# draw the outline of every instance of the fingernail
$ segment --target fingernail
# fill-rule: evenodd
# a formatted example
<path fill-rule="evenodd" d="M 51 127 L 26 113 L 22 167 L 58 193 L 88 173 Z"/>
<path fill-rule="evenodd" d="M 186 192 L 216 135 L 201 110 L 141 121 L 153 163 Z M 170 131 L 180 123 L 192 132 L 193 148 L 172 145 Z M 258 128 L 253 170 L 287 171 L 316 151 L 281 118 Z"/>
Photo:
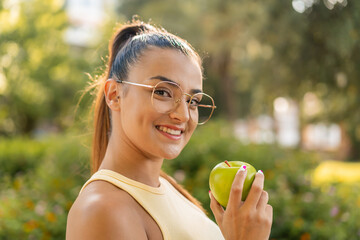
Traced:
<path fill-rule="evenodd" d="M 259 173 L 263 174 L 263 171 L 262 170 L 258 170 L 258 174 Z"/>
<path fill-rule="evenodd" d="M 211 190 L 209 190 L 209 196 L 211 199 Z"/>
<path fill-rule="evenodd" d="M 239 169 L 238 172 L 242 171 L 246 171 L 246 165 L 242 165 Z"/>

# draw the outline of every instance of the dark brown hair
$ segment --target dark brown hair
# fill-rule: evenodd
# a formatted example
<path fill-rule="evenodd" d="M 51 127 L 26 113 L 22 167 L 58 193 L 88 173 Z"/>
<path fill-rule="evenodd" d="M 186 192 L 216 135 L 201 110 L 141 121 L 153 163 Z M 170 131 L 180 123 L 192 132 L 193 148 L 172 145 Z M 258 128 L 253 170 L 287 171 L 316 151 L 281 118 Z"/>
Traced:
<path fill-rule="evenodd" d="M 111 124 L 110 111 L 105 100 L 104 89 L 105 83 L 107 79 L 114 77 L 120 80 L 126 80 L 130 66 L 138 61 L 140 56 L 145 50 L 151 46 L 162 48 L 168 48 L 177 50 L 185 55 L 196 59 L 201 67 L 201 60 L 199 56 L 191 46 L 184 40 L 160 28 L 155 27 L 149 24 L 138 21 L 134 21 L 130 23 L 122 25 L 115 33 L 109 44 L 109 57 L 106 72 L 91 86 L 98 89 L 94 103 L 94 131 L 92 147 L 92 156 L 91 169 L 92 173 L 96 172 L 99 168 L 104 157 L 107 147 L 111 130 Z M 181 186 L 172 178 L 161 170 L 161 176 L 167 180 L 183 195 L 202 210 L 206 212 L 202 207 L 199 201 L 193 197 Z"/>

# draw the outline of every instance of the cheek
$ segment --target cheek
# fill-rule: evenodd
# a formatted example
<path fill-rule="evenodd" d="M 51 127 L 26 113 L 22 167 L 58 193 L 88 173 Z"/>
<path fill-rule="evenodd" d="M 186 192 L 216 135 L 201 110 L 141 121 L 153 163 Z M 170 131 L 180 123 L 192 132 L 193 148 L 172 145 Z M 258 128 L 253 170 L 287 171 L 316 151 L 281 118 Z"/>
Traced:
<path fill-rule="evenodd" d="M 126 96 L 122 99 L 121 105 L 122 117 L 127 118 L 133 118 L 133 120 L 136 120 L 140 118 L 145 117 L 147 112 L 152 109 L 151 102 L 147 97 L 147 96 L 141 93 L 135 92 L 128 92 Z"/>
<path fill-rule="evenodd" d="M 154 110 L 151 104 L 151 101 L 146 98 L 145 99 L 146 95 L 144 98 L 136 97 L 128 98 L 122 103 L 123 107 L 121 110 L 121 116 L 123 124 L 124 130 L 132 136 L 139 135 L 143 137 L 145 133 L 152 130 L 154 123 L 161 115 Z"/>

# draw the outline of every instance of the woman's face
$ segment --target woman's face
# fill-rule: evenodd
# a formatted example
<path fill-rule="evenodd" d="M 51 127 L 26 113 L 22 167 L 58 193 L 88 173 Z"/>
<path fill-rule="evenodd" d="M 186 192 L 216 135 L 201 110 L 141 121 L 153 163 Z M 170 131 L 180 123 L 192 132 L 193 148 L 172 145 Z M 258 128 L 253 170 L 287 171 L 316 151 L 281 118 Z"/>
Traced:
<path fill-rule="evenodd" d="M 160 113 L 153 108 L 151 101 L 152 89 L 126 84 L 121 84 L 122 92 L 120 99 L 120 120 L 121 128 L 123 133 L 121 137 L 139 150 L 147 157 L 172 159 L 178 156 L 188 142 L 198 123 L 192 121 L 189 115 L 188 109 L 185 99 L 180 102 L 174 110 L 169 113 Z M 202 73 L 198 62 L 194 59 L 183 54 L 177 50 L 152 47 L 144 52 L 139 61 L 130 67 L 127 81 L 153 86 L 162 80 L 158 78 L 159 76 L 176 82 L 182 89 L 186 93 L 191 94 L 202 89 Z"/>

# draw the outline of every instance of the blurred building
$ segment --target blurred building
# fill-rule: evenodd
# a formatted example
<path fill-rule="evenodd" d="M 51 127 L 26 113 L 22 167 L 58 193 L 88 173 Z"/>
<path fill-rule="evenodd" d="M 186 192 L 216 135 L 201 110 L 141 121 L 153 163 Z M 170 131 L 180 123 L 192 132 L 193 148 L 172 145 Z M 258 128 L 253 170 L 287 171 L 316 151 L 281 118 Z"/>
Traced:
<path fill-rule="evenodd" d="M 284 147 L 300 147 L 305 150 L 318 151 L 330 154 L 338 159 L 345 159 L 350 152 L 350 142 L 343 127 L 339 124 L 318 122 L 306 124 L 301 127 L 300 120 L 300 109 L 295 101 L 287 98 L 280 97 L 275 99 L 273 116 L 264 115 L 246 120 L 242 119 L 237 120 L 234 125 L 234 132 L 236 137 L 245 144 L 253 143 L 258 144 L 278 144 Z M 322 110 L 322 106 L 318 99 L 312 94 L 305 94 L 304 99 L 303 108 L 301 111 L 301 115 L 312 116 L 319 114 Z"/>
<path fill-rule="evenodd" d="M 282 97 L 277 97 L 274 102 L 274 116 L 276 124 L 276 128 L 277 140 L 280 145 L 287 147 L 295 147 L 299 145 L 300 141 L 300 129 L 299 110 L 297 104 L 293 100 Z"/>
<path fill-rule="evenodd" d="M 240 119 L 235 122 L 235 132 L 234 130 L 235 135 L 239 140 L 245 144 L 253 143 L 260 144 L 271 144 L 275 143 L 276 139 L 276 135 L 274 129 L 274 120 L 271 116 L 265 115 L 261 115 L 254 119 L 242 120 Z"/>

